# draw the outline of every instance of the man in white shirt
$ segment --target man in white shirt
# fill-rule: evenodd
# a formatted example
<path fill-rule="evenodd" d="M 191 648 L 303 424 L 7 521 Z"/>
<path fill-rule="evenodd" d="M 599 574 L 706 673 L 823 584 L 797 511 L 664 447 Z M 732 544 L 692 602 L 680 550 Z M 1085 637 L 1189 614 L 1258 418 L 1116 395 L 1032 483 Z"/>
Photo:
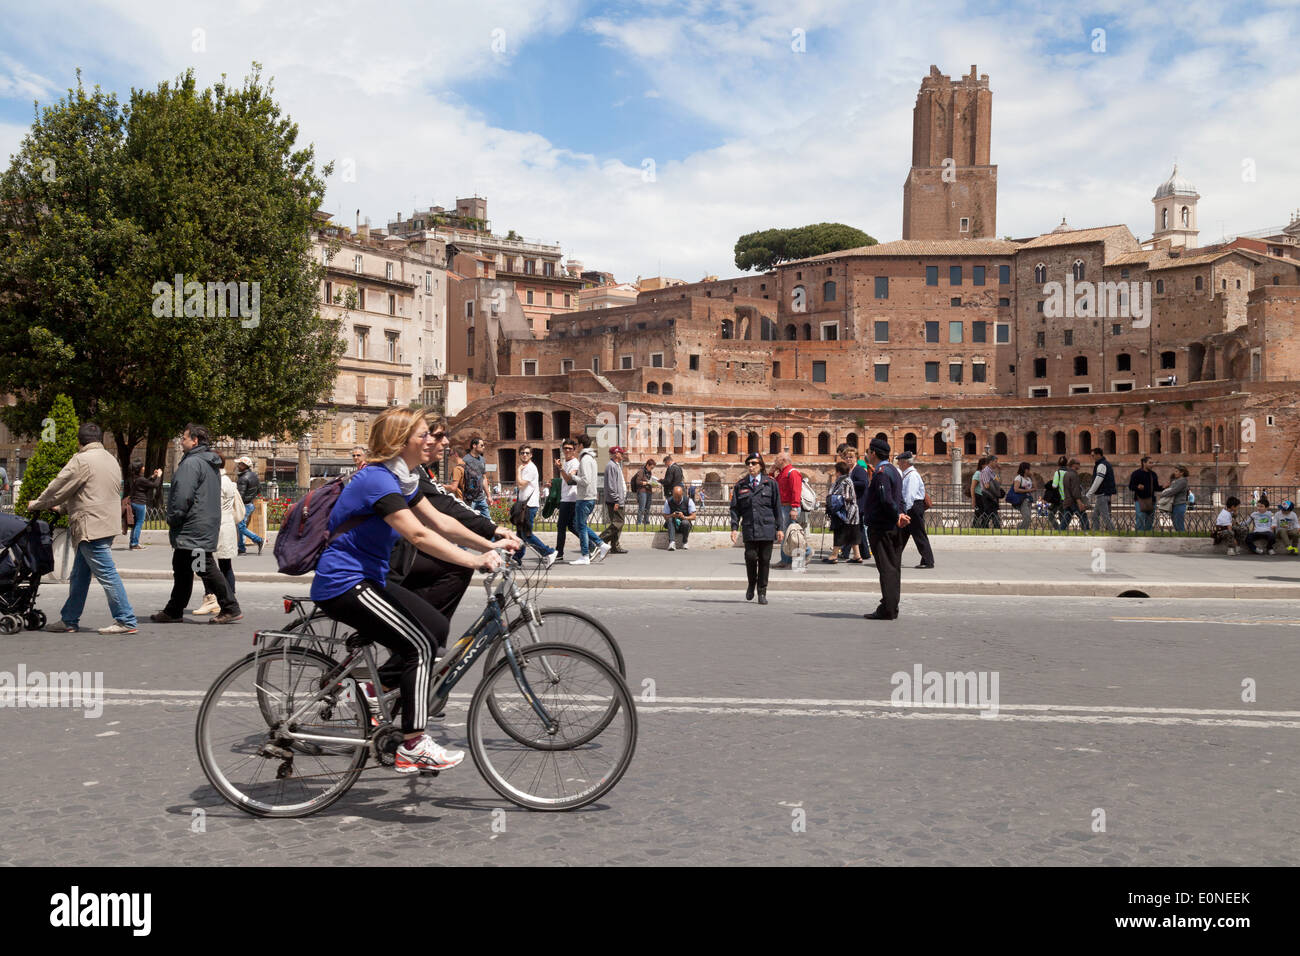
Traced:
<path fill-rule="evenodd" d="M 548 568 L 557 561 L 556 551 L 548 546 L 537 537 L 533 530 L 535 519 L 540 503 L 539 471 L 533 460 L 534 449 L 526 444 L 519 449 L 519 457 L 521 466 L 518 472 L 517 498 L 525 504 L 527 519 L 525 547 L 518 550 L 513 557 L 517 565 L 522 566 L 523 556 L 527 546 L 531 545 L 543 559 L 544 566 Z"/>
<path fill-rule="evenodd" d="M 905 548 L 909 538 L 914 540 L 922 561 L 916 567 L 920 569 L 931 569 L 935 567 L 933 554 L 925 527 L 924 514 L 928 507 L 926 490 L 922 478 L 913 466 L 913 453 L 905 451 L 895 457 L 902 469 L 902 495 L 905 512 L 911 520 L 907 527 L 902 530 L 902 547 Z"/>
<path fill-rule="evenodd" d="M 1300 541 L 1300 516 L 1294 509 L 1294 503 L 1289 499 L 1282 502 L 1278 511 L 1273 515 L 1272 526 L 1276 536 L 1277 543 L 1286 549 L 1287 554 L 1297 555 L 1297 541 Z"/>
<path fill-rule="evenodd" d="M 1234 496 L 1227 499 L 1224 506 L 1216 517 L 1213 541 L 1214 545 L 1221 544 L 1228 544 L 1227 555 L 1236 555 L 1244 534 L 1243 530 L 1234 524 L 1236 510 L 1240 505 L 1239 499 Z"/>

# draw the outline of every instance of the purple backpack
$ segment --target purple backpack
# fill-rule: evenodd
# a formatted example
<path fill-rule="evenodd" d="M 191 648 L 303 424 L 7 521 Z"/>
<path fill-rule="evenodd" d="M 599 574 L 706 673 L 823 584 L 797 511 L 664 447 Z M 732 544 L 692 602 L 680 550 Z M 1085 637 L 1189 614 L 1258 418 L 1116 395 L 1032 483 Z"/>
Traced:
<path fill-rule="evenodd" d="M 338 537 L 367 520 L 371 515 L 355 516 L 342 524 L 331 534 L 328 528 L 331 513 L 350 477 L 340 476 L 311 491 L 285 513 L 275 542 L 274 551 L 280 573 L 291 575 L 303 575 L 314 570 L 324 549 Z"/>

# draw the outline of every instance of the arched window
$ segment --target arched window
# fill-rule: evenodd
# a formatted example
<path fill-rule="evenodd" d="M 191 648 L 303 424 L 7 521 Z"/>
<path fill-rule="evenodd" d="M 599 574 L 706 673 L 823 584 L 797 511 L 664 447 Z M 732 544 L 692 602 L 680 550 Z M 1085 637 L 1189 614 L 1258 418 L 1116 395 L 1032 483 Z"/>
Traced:
<path fill-rule="evenodd" d="M 832 302 L 836 300 L 836 283 L 833 281 L 827 281 L 823 283 L 823 302 Z"/>
<path fill-rule="evenodd" d="M 826 455 L 830 454 L 830 437 L 829 433 L 823 431 L 818 434 L 817 445 L 817 451 L 818 455 Z"/>
<path fill-rule="evenodd" d="M 804 440 L 804 434 L 796 432 L 793 435 L 791 440 L 792 454 L 799 457 L 805 453 Z"/>
<path fill-rule="evenodd" d="M 739 453 L 738 448 L 738 436 L 736 432 L 729 432 L 727 436 L 727 455 L 736 455 Z"/>
<path fill-rule="evenodd" d="M 785 339 L 792 341 L 797 339 L 797 327 L 792 323 L 785 326 Z"/>
<path fill-rule="evenodd" d="M 1025 434 L 1025 453 L 1028 455 L 1034 455 L 1038 454 L 1038 437 L 1036 431 L 1031 431 Z"/>
<path fill-rule="evenodd" d="M 671 382 L 665 382 L 662 386 L 662 395 L 673 395 L 673 386 Z"/>
<path fill-rule="evenodd" d="M 964 454 L 969 455 L 977 455 L 977 436 L 972 432 L 967 432 L 964 436 Z"/>
<path fill-rule="evenodd" d="M 1152 431 L 1151 450 L 1152 453 L 1158 455 L 1162 453 L 1162 436 L 1160 428 Z"/>
<path fill-rule="evenodd" d="M 812 327 L 810 323 L 805 323 L 803 326 L 803 339 L 809 341 L 812 339 Z"/>
<path fill-rule="evenodd" d="M 1064 431 L 1058 431 L 1053 434 L 1053 442 L 1054 454 L 1061 455 L 1066 454 L 1066 437 Z"/>
<path fill-rule="evenodd" d="M 1192 427 L 1188 429 L 1187 437 L 1188 445 L 1188 452 L 1191 454 L 1197 454 L 1198 437 L 1196 427 Z"/>
<path fill-rule="evenodd" d="M 1203 451 L 1209 454 L 1212 450 L 1213 438 L 1211 426 L 1205 426 L 1203 430 Z"/>
<path fill-rule="evenodd" d="M 855 448 L 858 448 L 858 437 L 856 433 L 850 433 L 846 436 L 845 443 Z"/>
<path fill-rule="evenodd" d="M 1106 430 L 1103 436 L 1103 448 L 1107 454 L 1113 454 L 1117 452 L 1117 436 L 1115 431 L 1111 430 Z"/>
<path fill-rule="evenodd" d="M 903 451 L 910 452 L 914 455 L 917 454 L 917 437 L 913 432 L 909 432 L 904 435 L 903 442 Z"/>
<path fill-rule="evenodd" d="M 1138 430 L 1130 430 L 1127 435 L 1127 453 L 1131 455 L 1136 455 L 1140 453 L 1140 436 Z"/>
<path fill-rule="evenodd" d="M 1045 264 L 1039 263 L 1034 268 L 1034 282 L 1041 285 L 1047 282 L 1047 268 Z"/>
<path fill-rule="evenodd" d="M 1181 219 L 1183 228 L 1189 228 L 1190 216 L 1190 211 L 1188 206 L 1183 206 L 1181 209 Z"/>
<path fill-rule="evenodd" d="M 721 339 L 733 339 L 733 323 L 731 319 L 723 319 L 721 325 Z"/>
<path fill-rule="evenodd" d="M 1084 376 L 1088 374 L 1088 361 L 1086 356 L 1076 356 L 1074 359 L 1074 376 Z"/>
<path fill-rule="evenodd" d="M 1008 454 L 1008 444 L 1007 435 L 1002 432 L 997 432 L 994 437 L 993 448 L 994 454 L 1001 456 Z"/>
<path fill-rule="evenodd" d="M 1172 454 L 1182 454 L 1182 438 L 1180 429 L 1175 428 L 1170 431 L 1170 445 Z"/>
<path fill-rule="evenodd" d="M 887 443 L 889 442 L 889 437 L 883 432 L 878 432 L 874 437 L 878 439 Z"/>
<path fill-rule="evenodd" d="M 1197 291 L 1203 291 L 1203 276 L 1197 275 L 1194 280 L 1194 289 Z"/>
<path fill-rule="evenodd" d="M 1164 294 L 1165 289 L 1165 283 L 1163 279 L 1156 279 L 1156 293 Z"/>
<path fill-rule="evenodd" d="M 1217 429 L 1217 441 L 1221 448 L 1226 451 L 1226 447 L 1224 443 L 1224 429 L 1221 424 Z"/>
<path fill-rule="evenodd" d="M 1085 430 L 1079 433 L 1078 442 L 1078 449 L 1081 454 L 1086 454 L 1090 453 L 1093 446 L 1092 437 L 1090 431 Z"/>
<path fill-rule="evenodd" d="M 1083 281 L 1085 276 L 1085 262 L 1081 259 L 1075 259 L 1072 269 L 1075 282 Z"/>
<path fill-rule="evenodd" d="M 747 435 L 747 453 L 755 453 L 759 452 L 760 438 L 757 432 L 750 431 Z"/>
<path fill-rule="evenodd" d="M 1168 207 L 1161 209 L 1161 229 L 1163 230 L 1168 229 Z"/>
<path fill-rule="evenodd" d="M 649 394 L 659 394 L 659 387 L 657 383 L 652 381 L 646 384 L 646 392 Z"/>
<path fill-rule="evenodd" d="M 719 434 L 715 431 L 709 431 L 707 439 L 707 444 L 708 454 L 716 456 L 719 452 Z"/>
<path fill-rule="evenodd" d="M 772 432 L 769 437 L 769 455 L 777 455 L 781 450 L 781 435 L 777 432 Z"/>
<path fill-rule="evenodd" d="M 661 427 L 657 429 L 656 442 L 657 449 L 662 452 L 668 450 L 668 443 L 671 437 L 671 429 L 666 429 Z"/>
<path fill-rule="evenodd" d="M 946 456 L 948 452 L 946 440 L 945 442 L 942 432 L 936 432 L 933 437 L 932 443 L 933 453 L 936 456 Z"/>

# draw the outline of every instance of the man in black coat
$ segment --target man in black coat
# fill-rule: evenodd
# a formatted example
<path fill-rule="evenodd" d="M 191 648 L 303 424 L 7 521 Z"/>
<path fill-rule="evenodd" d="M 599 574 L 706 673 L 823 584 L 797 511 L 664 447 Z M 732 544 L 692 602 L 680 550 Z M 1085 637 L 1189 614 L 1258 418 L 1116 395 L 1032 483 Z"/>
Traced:
<path fill-rule="evenodd" d="M 664 458 L 665 473 L 662 482 L 665 500 L 671 499 L 674 488 L 679 485 L 686 487 L 682 468 L 670 454 Z"/>
<path fill-rule="evenodd" d="M 879 437 L 869 443 L 868 456 L 874 470 L 864 504 L 863 520 L 879 575 L 882 597 L 875 611 L 863 615 L 869 620 L 892 620 L 898 618 L 901 593 L 901 562 L 902 544 L 901 530 L 911 522 L 904 510 L 901 489 L 901 476 L 895 467 L 888 461 L 890 450 L 888 443 Z"/>
<path fill-rule="evenodd" d="M 180 623 L 191 596 L 195 572 L 203 581 L 207 591 L 216 597 L 221 610 L 208 623 L 227 624 L 242 619 L 240 607 L 232 594 L 213 554 L 217 546 L 221 521 L 221 459 L 209 449 L 210 439 L 207 429 L 191 422 L 180 437 L 184 455 L 172 477 L 167 506 L 170 542 L 174 550 L 172 565 L 174 585 L 166 607 L 149 618 L 155 623 Z"/>
<path fill-rule="evenodd" d="M 244 507 L 244 518 L 237 526 L 238 555 L 246 554 L 245 538 L 252 540 L 261 555 L 264 542 L 262 538 L 247 529 L 247 523 L 255 508 L 255 501 L 260 492 L 260 483 L 250 457 L 242 456 L 236 462 L 238 473 L 236 481 L 237 489 Z"/>
<path fill-rule="evenodd" d="M 746 459 L 747 475 L 741 478 L 733 488 L 730 504 L 731 540 L 734 546 L 743 528 L 748 586 L 745 600 L 752 600 L 757 590 L 759 604 L 767 605 L 766 592 L 769 578 L 771 554 L 774 542 L 779 543 L 783 538 L 780 492 L 774 479 L 765 474 L 761 456 L 751 452 Z"/>

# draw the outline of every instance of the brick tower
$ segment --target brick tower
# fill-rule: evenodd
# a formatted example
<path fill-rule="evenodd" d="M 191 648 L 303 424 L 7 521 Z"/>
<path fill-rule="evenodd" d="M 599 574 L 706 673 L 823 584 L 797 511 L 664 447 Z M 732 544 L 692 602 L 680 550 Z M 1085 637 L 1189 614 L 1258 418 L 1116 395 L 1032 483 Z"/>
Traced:
<path fill-rule="evenodd" d="M 912 165 L 904 187 L 903 239 L 944 239 L 996 237 L 996 165 L 990 165 L 991 96 L 988 74 L 978 75 L 974 64 L 969 75 L 953 81 L 932 64 L 929 75 L 922 80 L 914 111 L 913 148 Z"/>

